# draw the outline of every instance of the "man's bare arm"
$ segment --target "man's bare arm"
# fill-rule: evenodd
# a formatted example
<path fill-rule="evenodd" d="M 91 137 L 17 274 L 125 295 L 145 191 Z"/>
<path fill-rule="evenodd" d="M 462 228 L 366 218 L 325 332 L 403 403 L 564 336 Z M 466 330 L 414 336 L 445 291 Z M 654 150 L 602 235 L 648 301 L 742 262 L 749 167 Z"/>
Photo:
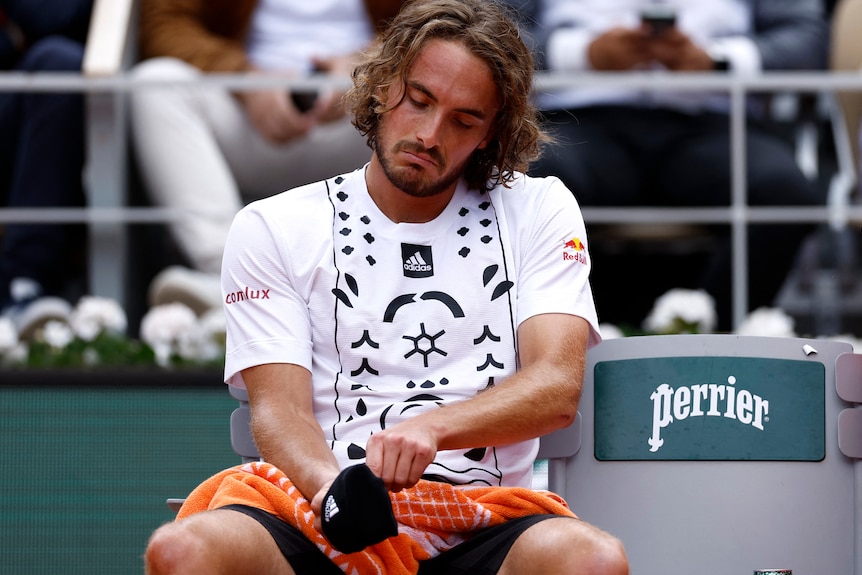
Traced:
<path fill-rule="evenodd" d="M 243 370 L 242 375 L 248 389 L 251 411 L 252 429 L 255 441 L 263 458 L 283 471 L 306 498 L 310 500 L 326 485 L 330 483 L 339 473 L 339 466 L 313 413 L 311 375 L 305 368 L 291 364 L 266 364 Z"/>
<path fill-rule="evenodd" d="M 586 350 L 591 327 L 584 319 L 566 314 L 543 314 L 528 319 L 519 327 L 519 355 L 521 367 L 517 373 L 493 388 L 465 401 L 448 404 L 442 408 L 424 413 L 385 430 L 375 433 L 368 442 L 366 463 L 394 492 L 414 485 L 440 450 L 458 449 L 508 444 L 538 437 L 570 424 L 575 418 L 581 393 Z"/>

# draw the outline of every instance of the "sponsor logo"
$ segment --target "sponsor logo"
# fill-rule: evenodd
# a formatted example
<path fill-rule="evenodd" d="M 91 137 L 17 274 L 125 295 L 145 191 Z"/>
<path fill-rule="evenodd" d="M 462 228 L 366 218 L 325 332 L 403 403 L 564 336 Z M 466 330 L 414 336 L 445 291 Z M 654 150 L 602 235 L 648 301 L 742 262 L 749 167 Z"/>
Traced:
<path fill-rule="evenodd" d="M 339 509 L 333 495 L 330 495 L 326 500 L 324 512 L 324 517 L 326 522 L 329 522 L 333 517 L 339 513 Z"/>
<path fill-rule="evenodd" d="M 765 423 L 769 421 L 769 401 L 747 390 L 736 388 L 737 379 L 732 375 L 727 378 L 727 384 L 705 383 L 688 386 L 680 386 L 675 389 L 662 382 L 650 396 L 653 405 L 652 434 L 647 441 L 650 447 L 650 452 L 657 452 L 664 444 L 664 440 L 660 436 L 662 429 L 666 428 L 674 422 L 696 417 L 722 417 L 763 431 Z"/>
<path fill-rule="evenodd" d="M 405 277 L 421 278 L 422 277 L 429 277 L 433 275 L 433 260 L 431 246 L 426 246 L 401 243 L 402 249 L 403 271 Z"/>
<path fill-rule="evenodd" d="M 246 289 L 228 293 L 225 298 L 225 304 L 232 304 L 252 300 L 266 300 L 270 299 L 270 289 L 253 289 L 249 287 L 244 287 Z"/>
<path fill-rule="evenodd" d="M 601 461 L 676 460 L 707 461 L 729 460 L 742 461 L 786 460 L 791 461 L 820 461 L 826 456 L 826 367 L 821 361 L 760 357 L 712 356 L 646 357 L 598 361 L 593 369 L 595 400 L 595 457 Z"/>
<path fill-rule="evenodd" d="M 563 250 L 563 261 L 575 261 L 582 264 L 586 264 L 587 262 L 585 250 L 585 246 L 579 238 L 576 237 L 564 243 Z"/>

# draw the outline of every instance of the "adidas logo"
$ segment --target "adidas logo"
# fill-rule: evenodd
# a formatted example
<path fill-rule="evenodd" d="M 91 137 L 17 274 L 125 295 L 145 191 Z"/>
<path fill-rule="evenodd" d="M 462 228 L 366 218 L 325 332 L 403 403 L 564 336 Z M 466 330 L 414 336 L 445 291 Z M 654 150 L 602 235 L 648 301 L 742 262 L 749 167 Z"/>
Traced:
<path fill-rule="evenodd" d="M 404 269 L 408 271 L 424 271 L 422 272 L 432 271 L 432 266 L 426 262 L 418 251 L 404 262 Z"/>
<path fill-rule="evenodd" d="M 407 277 L 418 278 L 429 277 L 433 275 L 433 258 L 431 246 L 401 243 L 401 252 L 403 264 L 403 274 Z"/>
<path fill-rule="evenodd" d="M 324 512 L 324 520 L 327 522 L 331 521 L 332 518 L 339 513 L 339 509 L 333 495 L 326 498 Z"/>

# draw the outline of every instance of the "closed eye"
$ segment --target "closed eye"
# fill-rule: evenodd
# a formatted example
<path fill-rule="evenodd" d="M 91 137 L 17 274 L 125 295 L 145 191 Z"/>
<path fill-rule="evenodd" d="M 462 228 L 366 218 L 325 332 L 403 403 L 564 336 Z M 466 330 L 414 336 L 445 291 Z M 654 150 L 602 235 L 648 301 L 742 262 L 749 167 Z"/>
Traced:
<path fill-rule="evenodd" d="M 408 100 L 410 104 L 416 108 L 421 109 L 427 108 L 429 104 L 427 102 L 421 101 L 411 96 L 408 96 Z"/>

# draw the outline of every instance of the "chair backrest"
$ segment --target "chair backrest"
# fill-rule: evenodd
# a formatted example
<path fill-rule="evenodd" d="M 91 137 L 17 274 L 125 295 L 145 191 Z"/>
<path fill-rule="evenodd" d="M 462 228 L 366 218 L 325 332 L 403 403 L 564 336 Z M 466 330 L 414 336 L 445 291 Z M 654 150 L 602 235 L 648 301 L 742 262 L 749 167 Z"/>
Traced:
<path fill-rule="evenodd" d="M 853 403 L 862 403 L 862 356 L 854 355 L 849 344 L 824 340 L 713 335 L 641 336 L 608 340 L 589 352 L 582 401 L 582 450 L 567 460 L 565 497 L 579 517 L 622 538 L 634 573 L 698 573 L 702 575 L 744 573 L 768 567 L 792 569 L 795 575 L 825 573 L 862 574 L 862 409 Z"/>
<path fill-rule="evenodd" d="M 541 438 L 537 459 L 548 460 L 548 489 L 561 494 L 566 484 L 565 473 L 567 459 L 573 457 L 580 448 L 581 417 L 579 413 L 577 419 L 569 426 Z M 229 386 L 230 394 L 241 403 L 232 413 L 230 419 L 231 442 L 234 452 L 241 457 L 243 462 L 247 462 L 259 460 L 260 456 L 250 431 L 250 411 L 247 392 L 243 389 Z"/>

